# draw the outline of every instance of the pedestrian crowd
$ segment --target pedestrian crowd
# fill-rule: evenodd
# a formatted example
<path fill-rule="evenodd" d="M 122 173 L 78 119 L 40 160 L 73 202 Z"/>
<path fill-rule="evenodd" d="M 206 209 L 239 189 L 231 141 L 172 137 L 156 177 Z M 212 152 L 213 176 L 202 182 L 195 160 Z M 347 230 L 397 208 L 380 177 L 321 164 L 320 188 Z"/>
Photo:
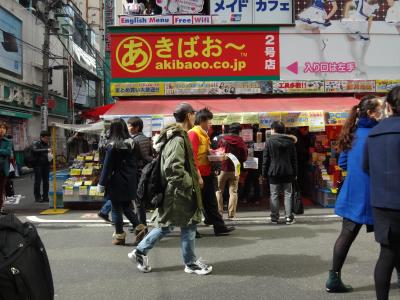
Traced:
<path fill-rule="evenodd" d="M 115 230 L 111 242 L 116 245 L 124 245 L 126 240 L 124 229 L 123 214 L 130 221 L 135 237 L 135 249 L 128 254 L 128 258 L 144 273 L 151 272 L 148 254 L 158 241 L 179 227 L 181 234 L 181 248 L 185 272 L 203 275 L 211 273 L 213 268 L 196 255 L 194 239 L 202 237 L 196 226 L 203 221 L 205 225 L 213 226 L 215 236 L 228 235 L 236 228 L 226 224 L 224 218 L 223 194 L 227 186 L 229 190 L 228 219 L 236 218 L 239 178 L 237 170 L 248 158 L 247 148 L 240 134 L 240 123 L 231 123 L 226 134 L 220 134 L 215 140 L 218 149 L 222 150 L 220 165 L 210 161 L 210 155 L 218 154 L 211 146 L 209 132 L 214 114 L 206 107 L 196 112 L 191 105 L 183 102 L 177 105 L 173 114 L 176 122 L 165 127 L 153 142 L 143 134 L 143 122 L 138 116 L 127 120 L 117 119 L 111 122 L 110 128 L 104 134 L 99 144 L 103 165 L 97 190 L 105 193 L 106 203 L 97 215 L 114 224 Z M 377 300 L 388 299 L 392 272 L 396 268 L 400 283 L 400 181 L 400 88 L 396 87 L 388 93 L 385 101 L 376 96 L 366 96 L 352 108 L 339 137 L 339 166 L 348 173 L 339 189 L 335 213 L 343 218 L 341 231 L 334 245 L 332 264 L 326 283 L 326 291 L 333 293 L 351 292 L 352 288 L 342 282 L 341 271 L 350 248 L 364 224 L 367 232 L 374 232 L 376 241 L 380 244 L 380 252 L 374 273 Z M 266 140 L 263 153 L 262 174 L 264 181 L 269 183 L 270 192 L 271 224 L 278 224 L 280 219 L 279 200 L 282 194 L 284 199 L 284 223 L 288 225 L 295 223 L 292 198 L 293 194 L 292 182 L 301 176 L 296 151 L 298 138 L 287 134 L 283 122 L 276 121 L 271 124 L 271 134 Z M 41 132 L 39 141 L 34 142 L 31 148 L 32 164 L 35 176 L 34 189 L 35 201 L 48 201 L 49 170 L 52 157 L 49 144 L 49 133 Z M 12 168 L 13 152 L 12 141 L 6 137 L 7 124 L 0 121 L 0 213 L 4 212 L 3 203 L 7 179 Z M 68 146 L 78 152 L 89 147 L 81 135 L 77 134 L 68 141 Z M 149 207 L 155 207 L 152 230 L 148 229 L 145 210 Z"/>

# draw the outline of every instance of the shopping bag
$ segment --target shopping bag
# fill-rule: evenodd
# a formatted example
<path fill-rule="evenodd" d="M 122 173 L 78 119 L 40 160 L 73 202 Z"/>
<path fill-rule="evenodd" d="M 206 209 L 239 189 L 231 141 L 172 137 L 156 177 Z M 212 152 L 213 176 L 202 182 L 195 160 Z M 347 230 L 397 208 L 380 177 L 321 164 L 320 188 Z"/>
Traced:
<path fill-rule="evenodd" d="M 298 180 L 294 180 L 292 184 L 292 210 L 294 214 L 304 214 L 304 208 L 302 200 L 302 198 L 299 185 L 297 181 Z"/>

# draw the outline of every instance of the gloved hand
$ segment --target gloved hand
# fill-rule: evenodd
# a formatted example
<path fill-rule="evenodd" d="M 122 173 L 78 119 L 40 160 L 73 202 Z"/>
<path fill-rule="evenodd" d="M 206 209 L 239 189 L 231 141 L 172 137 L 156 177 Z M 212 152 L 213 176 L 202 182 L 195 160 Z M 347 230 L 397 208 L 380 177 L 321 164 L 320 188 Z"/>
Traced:
<path fill-rule="evenodd" d="M 48 160 L 50 163 L 53 159 L 53 155 L 52 152 L 48 152 Z"/>
<path fill-rule="evenodd" d="M 104 193 L 105 189 L 105 187 L 101 185 L 98 184 L 97 187 L 97 192 L 100 193 Z"/>

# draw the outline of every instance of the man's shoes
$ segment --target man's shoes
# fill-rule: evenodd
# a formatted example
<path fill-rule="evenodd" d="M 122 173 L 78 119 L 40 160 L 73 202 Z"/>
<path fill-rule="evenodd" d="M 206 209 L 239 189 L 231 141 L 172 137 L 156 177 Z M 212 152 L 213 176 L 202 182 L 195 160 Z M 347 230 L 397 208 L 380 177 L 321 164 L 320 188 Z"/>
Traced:
<path fill-rule="evenodd" d="M 272 218 L 271 219 L 271 224 L 277 225 L 278 223 L 278 219 Z"/>
<path fill-rule="evenodd" d="M 192 274 L 202 275 L 206 275 L 212 272 L 212 266 L 209 266 L 205 264 L 200 260 L 202 259 L 198 259 L 197 261 L 191 264 L 185 266 L 185 273 Z"/>
<path fill-rule="evenodd" d="M 7 214 L 4 207 L 1 207 L 0 210 L 0 215 L 6 215 Z"/>
<path fill-rule="evenodd" d="M 135 248 L 132 252 L 128 253 L 128 257 L 132 262 L 137 264 L 137 266 L 138 270 L 144 273 L 146 273 L 151 272 L 151 268 L 149 265 L 148 261 L 148 257 Z"/>
<path fill-rule="evenodd" d="M 197 239 L 202 238 L 202 236 L 196 229 L 196 234 L 195 238 Z"/>
<path fill-rule="evenodd" d="M 148 232 L 147 226 L 146 226 L 143 224 L 139 224 L 134 230 L 135 238 L 134 242 L 134 246 L 137 246 L 143 239 Z"/>
<path fill-rule="evenodd" d="M 43 201 L 43 199 L 41 198 L 35 198 L 35 202 L 40 203 L 44 202 Z"/>
<path fill-rule="evenodd" d="M 216 229 L 214 229 L 215 236 L 222 236 L 227 235 L 231 232 L 235 230 L 235 227 L 231 226 L 229 227 L 224 227 Z"/>
<path fill-rule="evenodd" d="M 98 212 L 97 216 L 98 214 L 98 218 L 99 217 L 105 221 L 109 223 L 111 223 L 111 219 L 110 221 L 109 216 L 104 214 L 100 212 Z"/>
<path fill-rule="evenodd" d="M 285 223 L 287 225 L 291 225 L 295 223 L 296 222 L 294 218 L 292 217 L 287 217 Z"/>
<path fill-rule="evenodd" d="M 350 292 L 353 290 L 351 286 L 347 285 L 344 284 L 341 279 L 341 273 L 339 272 L 335 272 L 331 270 L 330 269 L 328 279 L 326 283 L 326 291 L 330 293 L 345 293 Z"/>

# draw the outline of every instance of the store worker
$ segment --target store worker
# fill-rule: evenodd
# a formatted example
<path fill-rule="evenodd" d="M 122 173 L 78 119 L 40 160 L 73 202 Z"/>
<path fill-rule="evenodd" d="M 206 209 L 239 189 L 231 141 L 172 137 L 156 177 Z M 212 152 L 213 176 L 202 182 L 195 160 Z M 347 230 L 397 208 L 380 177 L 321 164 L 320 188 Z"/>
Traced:
<path fill-rule="evenodd" d="M 220 174 L 218 177 L 218 189 L 216 194 L 218 203 L 218 208 L 221 215 L 223 214 L 223 195 L 226 185 L 228 185 L 229 189 L 228 219 L 232 219 L 236 217 L 236 213 L 238 198 L 239 175 L 235 176 L 235 167 L 233 163 L 230 159 L 227 159 L 222 162 L 222 169 Z M 244 162 L 247 160 L 248 152 L 247 147 L 243 139 L 239 134 L 241 127 L 240 123 L 233 123 L 229 125 L 228 134 L 224 135 L 220 140 L 218 144 L 218 148 L 222 148 L 226 151 L 224 152 L 233 154 L 239 161 L 242 167 Z"/>
<path fill-rule="evenodd" d="M 370 179 L 371 203 L 373 208 L 373 212 L 375 239 L 380 245 L 380 254 L 376 265 L 374 273 L 376 294 L 378 300 L 384 300 L 388 299 L 390 287 L 390 282 L 394 267 L 399 265 L 400 259 L 400 186 L 399 182 L 400 176 L 400 87 L 395 87 L 388 94 L 386 100 L 388 112 L 391 117 L 385 119 L 370 131 L 366 143 L 364 161 L 364 170 L 369 173 Z"/>
<path fill-rule="evenodd" d="M 351 286 L 343 284 L 341 277 L 341 271 L 349 250 L 363 225 L 366 225 L 366 232 L 373 232 L 373 225 L 372 208 L 370 202 L 370 191 L 369 176 L 362 168 L 364 147 L 369 133 L 378 123 L 382 115 L 382 101 L 374 95 L 369 95 L 362 98 L 359 104 L 353 107 L 342 129 L 339 140 L 339 148 L 340 152 L 339 161 L 339 165 L 342 169 L 347 171 L 347 175 L 342 186 L 335 205 L 335 213 L 343 218 L 342 227 L 340 234 L 335 243 L 333 251 L 333 257 L 332 268 L 329 272 L 329 276 L 326 285 L 326 291 L 333 293 L 351 292 Z"/>
<path fill-rule="evenodd" d="M 113 220 L 115 224 L 115 231 L 111 242 L 115 245 L 125 245 L 126 235 L 123 229 L 123 213 L 134 226 L 138 226 L 139 222 L 133 210 L 132 200 L 136 198 L 137 184 L 137 158 L 134 154 L 135 148 L 135 144 L 133 140 L 130 136 L 125 121 L 120 118 L 111 122 L 108 144 L 107 143 L 104 162 L 98 186 L 98 192 L 105 192 L 105 198 L 111 200 L 112 204 L 112 210 Z"/>
<path fill-rule="evenodd" d="M 215 235 L 227 235 L 236 228 L 233 227 L 227 227 L 221 215 L 218 210 L 215 187 L 215 176 L 212 171 L 211 165 L 208 158 L 210 147 L 210 139 L 207 132 L 211 126 L 211 122 L 213 115 L 209 109 L 205 108 L 196 112 L 195 125 L 188 133 L 193 149 L 194 159 L 198 172 L 202 189 L 202 197 L 204 209 L 204 214 L 205 218 L 204 223 L 208 225 L 213 225 Z"/>
<path fill-rule="evenodd" d="M 34 196 L 36 202 L 48 202 L 49 200 L 48 196 L 49 188 L 49 183 L 50 163 L 53 157 L 52 156 L 51 149 L 49 143 L 49 139 L 50 135 L 48 131 L 42 131 L 40 134 L 40 140 L 33 142 L 32 147 L 33 158 L 34 178 Z M 42 187 L 42 194 L 41 191 L 41 185 Z"/>
<path fill-rule="evenodd" d="M 87 153 L 90 151 L 89 148 L 89 144 L 85 137 L 84 138 L 84 134 L 80 132 L 76 132 L 73 136 L 69 138 L 67 142 L 68 150 L 68 161 L 71 162 L 79 155 L 83 153 Z"/>
<path fill-rule="evenodd" d="M 295 144 L 297 140 L 295 136 L 285 134 L 285 126 L 281 121 L 276 121 L 271 124 L 271 135 L 266 141 L 263 156 L 263 178 L 268 178 L 270 188 L 271 224 L 278 224 L 279 220 L 279 197 L 281 193 L 284 193 L 285 216 L 285 223 L 289 225 L 295 222 L 294 216 L 292 212 L 292 195 L 293 191 L 292 186 L 292 181 L 296 178 L 298 171 Z"/>
<path fill-rule="evenodd" d="M 184 272 L 191 274 L 206 275 L 212 271 L 212 267 L 205 264 L 196 257 L 195 250 L 195 240 L 197 224 L 201 222 L 202 216 L 202 206 L 200 186 L 201 178 L 198 174 L 194 161 L 193 154 L 187 132 L 193 125 L 195 117 L 195 112 L 191 105 L 187 103 L 180 103 L 176 108 L 174 114 L 176 122 L 164 128 L 161 132 L 155 143 L 155 147 L 161 155 L 161 178 L 163 189 L 165 189 L 162 205 L 156 210 L 155 217 L 155 226 L 145 237 L 133 251 L 128 254 L 128 258 L 137 264 L 137 268 L 142 272 L 146 273 L 151 271 L 147 255 L 157 242 L 174 230 L 175 226 L 180 227 L 181 233 L 181 248 L 183 259 L 185 266 Z"/>
<path fill-rule="evenodd" d="M 10 169 L 10 160 L 12 153 L 12 141 L 6 137 L 6 133 L 8 128 L 7 123 L 3 121 L 0 121 L 0 214 L 5 214 L 4 206 L 5 192 L 5 188 L 9 173 Z"/>

